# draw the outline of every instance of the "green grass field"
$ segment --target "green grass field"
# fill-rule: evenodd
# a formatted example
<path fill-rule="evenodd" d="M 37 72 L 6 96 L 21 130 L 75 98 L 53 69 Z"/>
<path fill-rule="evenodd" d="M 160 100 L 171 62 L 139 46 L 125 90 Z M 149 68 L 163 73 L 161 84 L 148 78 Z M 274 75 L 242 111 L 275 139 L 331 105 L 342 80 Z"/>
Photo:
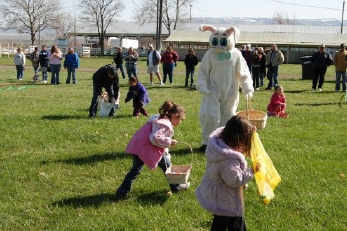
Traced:
<path fill-rule="evenodd" d="M 152 101 L 146 108 L 151 115 L 156 114 L 160 105 L 166 100 L 171 100 L 185 107 L 187 113 L 186 120 L 175 129 L 175 138 L 192 146 L 194 153 L 185 143 L 171 148 L 173 164 L 191 164 L 190 189 L 171 196 L 165 195 L 169 187 L 161 170 L 151 171 L 146 167 L 135 183 L 128 200 L 114 202 L 114 192 L 131 166 L 131 158 L 123 152 L 127 143 L 136 130 L 145 123 L 147 118 L 132 119 L 132 103 L 124 104 L 128 84 L 121 78 L 121 109 L 114 118 L 88 118 L 88 110 L 92 94 L 92 75 L 99 67 L 112 61 L 111 57 L 81 58 L 81 68 L 77 71 L 78 85 L 65 85 L 66 71 L 62 69 L 60 85 L 55 86 L 31 82 L 33 72 L 28 62 L 23 81 L 17 82 L 12 59 L 2 56 L 0 60 L 0 100 L 1 104 L 0 121 L 0 230 L 171 230 L 175 231 L 196 230 L 209 230 L 213 216 L 201 208 L 195 198 L 194 191 L 203 175 L 205 167 L 205 155 L 197 151 L 200 145 L 200 129 L 198 117 L 201 96 L 197 91 L 184 88 L 184 64 L 179 62 L 174 75 L 175 86 L 150 86 L 144 60 L 140 61 L 139 78 L 147 87 Z M 347 203 L 346 127 L 347 104 L 342 92 L 334 92 L 334 67 L 329 68 L 322 92 L 311 92 L 311 80 L 301 80 L 301 65 L 284 64 L 280 68 L 280 84 L 284 86 L 290 118 L 268 118 L 265 129 L 258 132 L 264 146 L 282 178 L 281 182 L 275 191 L 276 198 L 267 206 L 261 204 L 253 181 L 245 192 L 246 221 L 249 231 L 338 231 L 347 230 Z M 253 108 L 264 112 L 273 92 L 262 89 L 254 93 Z M 245 98 L 240 96 L 239 110 L 245 110 Z"/>

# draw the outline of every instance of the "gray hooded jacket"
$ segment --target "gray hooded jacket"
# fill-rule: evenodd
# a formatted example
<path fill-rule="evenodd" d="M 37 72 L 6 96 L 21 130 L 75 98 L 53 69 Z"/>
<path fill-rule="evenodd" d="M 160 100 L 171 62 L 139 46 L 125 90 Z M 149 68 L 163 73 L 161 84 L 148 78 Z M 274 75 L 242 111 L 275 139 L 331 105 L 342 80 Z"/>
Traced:
<path fill-rule="evenodd" d="M 247 167 L 247 163 L 244 155 L 241 153 L 234 150 L 224 143 L 224 141 L 218 137 L 224 126 L 215 130 L 210 136 L 207 146 L 206 153 L 207 163 L 205 173 L 202 180 L 195 193 L 198 201 L 203 208 L 215 215 L 234 217 L 240 217 L 244 215 L 244 210 L 243 187 L 245 185 L 253 179 L 254 175 L 253 170 Z"/>

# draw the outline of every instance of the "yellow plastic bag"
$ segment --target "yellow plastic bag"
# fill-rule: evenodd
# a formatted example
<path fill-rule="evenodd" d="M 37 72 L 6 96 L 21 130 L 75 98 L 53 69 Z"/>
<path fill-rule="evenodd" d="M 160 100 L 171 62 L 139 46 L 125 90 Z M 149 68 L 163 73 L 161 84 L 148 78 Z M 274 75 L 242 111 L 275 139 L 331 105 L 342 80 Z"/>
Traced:
<path fill-rule="evenodd" d="M 274 197 L 274 190 L 281 181 L 281 178 L 274 166 L 270 158 L 266 152 L 259 138 L 258 133 L 254 132 L 252 138 L 251 157 L 255 174 L 255 179 L 258 189 L 258 193 L 260 196 L 262 201 L 266 206 Z M 257 163 L 261 163 L 260 171 L 255 172 L 255 168 Z"/>

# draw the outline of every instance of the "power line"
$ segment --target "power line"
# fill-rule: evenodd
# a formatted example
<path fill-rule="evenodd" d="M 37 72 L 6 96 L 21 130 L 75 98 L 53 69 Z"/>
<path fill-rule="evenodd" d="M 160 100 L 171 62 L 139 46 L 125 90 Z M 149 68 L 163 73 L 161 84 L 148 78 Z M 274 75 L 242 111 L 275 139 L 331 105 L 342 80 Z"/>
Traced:
<path fill-rule="evenodd" d="M 320 9 L 330 10 L 339 11 L 341 12 L 341 9 L 334 8 L 322 6 L 318 6 L 303 4 L 294 3 L 288 2 L 277 0 L 266 0 L 266 1 L 279 3 L 281 4 L 292 5 L 302 7 L 306 7 Z M 199 8 L 199 7 L 194 6 L 194 9 L 203 12 L 207 13 L 221 16 L 230 17 L 230 15 L 221 15 L 220 12 L 215 12 Z"/>
<path fill-rule="evenodd" d="M 198 10 L 203 12 L 213 14 L 217 16 L 221 16 L 224 17 L 222 16 L 228 17 L 232 17 L 230 15 L 226 15 L 225 13 L 225 15 L 221 15 L 220 12 L 214 12 L 202 9 L 198 7 L 194 7 L 196 6 L 192 7 L 195 9 L 193 10 Z"/>
<path fill-rule="evenodd" d="M 327 7 L 319 6 L 310 5 L 302 4 L 293 3 L 287 2 L 276 0 L 267 0 L 267 1 L 280 3 L 282 4 L 293 5 L 303 7 L 317 8 L 320 9 L 332 10 L 341 11 L 341 9 Z"/>

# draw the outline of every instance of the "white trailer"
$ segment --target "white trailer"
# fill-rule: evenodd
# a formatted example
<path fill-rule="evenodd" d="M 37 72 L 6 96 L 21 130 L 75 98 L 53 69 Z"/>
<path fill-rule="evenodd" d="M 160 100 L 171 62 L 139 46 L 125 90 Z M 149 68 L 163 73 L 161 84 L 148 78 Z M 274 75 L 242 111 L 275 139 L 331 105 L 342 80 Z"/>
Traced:
<path fill-rule="evenodd" d="M 121 47 L 127 49 L 130 47 L 132 47 L 136 50 L 137 49 L 139 45 L 139 41 L 136 39 L 119 38 L 117 37 L 110 37 L 108 40 L 108 45 L 110 48 Z"/>

